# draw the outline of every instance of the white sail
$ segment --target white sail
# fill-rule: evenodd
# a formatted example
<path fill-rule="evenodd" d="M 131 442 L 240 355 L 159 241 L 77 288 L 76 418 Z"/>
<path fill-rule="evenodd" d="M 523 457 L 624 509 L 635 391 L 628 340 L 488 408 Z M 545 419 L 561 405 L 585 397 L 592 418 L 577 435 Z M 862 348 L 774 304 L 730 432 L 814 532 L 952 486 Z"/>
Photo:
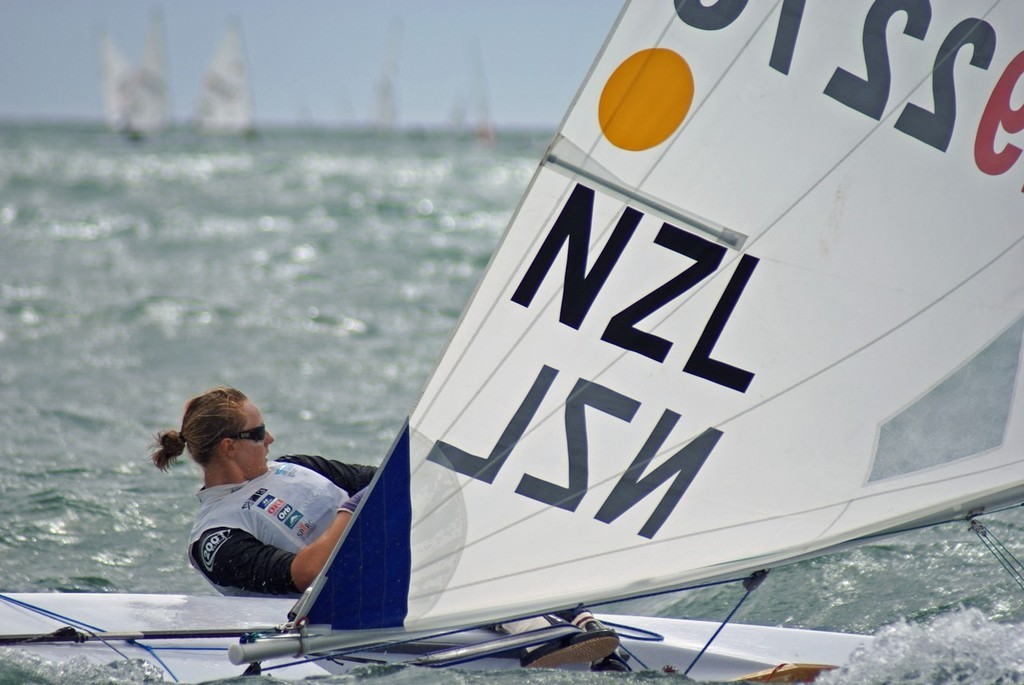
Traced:
<path fill-rule="evenodd" d="M 131 128 L 135 131 L 149 134 L 162 131 L 169 127 L 171 120 L 171 110 L 167 76 L 166 55 L 164 44 L 162 16 L 156 12 L 152 17 L 141 60 L 133 75 L 133 101 L 131 115 Z"/>
<path fill-rule="evenodd" d="M 875 536 L 958 516 L 1024 497 L 1024 390 L 1020 362 L 1024 315 L 1024 166 L 1019 105 L 1024 85 L 1024 3 L 992 0 L 749 3 L 745 0 L 672 2 L 629 1 L 540 166 L 462 320 L 337 555 L 309 619 L 339 628 L 431 628 L 471 625 L 697 584 L 814 556 Z"/>
<path fill-rule="evenodd" d="M 99 52 L 101 86 L 104 110 L 104 119 L 109 129 L 118 132 L 125 130 L 128 125 L 131 102 L 131 89 L 132 69 L 130 63 L 107 32 L 100 37 Z"/>
<path fill-rule="evenodd" d="M 236 22 L 228 27 L 203 78 L 197 111 L 197 124 L 200 130 L 208 132 L 243 133 L 253 131 L 251 96 L 240 25 Z"/>
<path fill-rule="evenodd" d="M 399 51 L 403 25 L 400 21 L 396 21 L 391 24 L 389 32 L 388 50 L 382 70 L 375 87 L 374 108 L 374 127 L 382 131 L 393 130 L 397 120 L 397 104 L 395 90 L 395 80 L 397 75 Z"/>
<path fill-rule="evenodd" d="M 152 17 L 142 57 L 138 66 L 133 66 L 116 45 L 111 37 L 105 33 L 100 37 L 99 56 L 105 121 L 111 130 L 135 136 L 161 132 L 171 125 L 171 112 L 161 14 L 155 13 Z"/>

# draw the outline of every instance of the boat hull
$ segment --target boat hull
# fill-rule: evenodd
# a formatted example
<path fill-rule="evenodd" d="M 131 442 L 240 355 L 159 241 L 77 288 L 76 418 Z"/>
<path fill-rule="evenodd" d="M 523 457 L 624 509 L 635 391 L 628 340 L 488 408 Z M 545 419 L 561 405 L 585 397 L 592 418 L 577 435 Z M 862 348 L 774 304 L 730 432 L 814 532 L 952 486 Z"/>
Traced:
<path fill-rule="evenodd" d="M 239 637 L 203 637 L 182 635 L 267 630 L 284 622 L 293 600 L 157 594 L 38 593 L 11 593 L 0 602 L 0 640 L 11 636 L 48 635 L 68 625 L 85 635 L 104 632 L 116 637 L 82 642 L 22 642 L 2 647 L 54 663 L 84 663 L 103 666 L 130 659 L 150 664 L 148 669 L 169 681 L 196 682 L 239 676 L 248 668 L 230 663 L 228 649 L 239 642 Z M 870 645 L 871 638 L 858 635 L 771 627 L 728 624 L 688 674 L 694 679 L 719 681 L 747 677 L 788 664 L 842 665 L 858 647 Z M 419 640 L 382 649 L 352 652 L 330 659 L 283 657 L 262 661 L 261 668 L 279 678 L 293 680 L 344 672 L 373 663 L 411 663 L 429 654 L 483 645 L 471 659 L 433 660 L 432 664 L 469 669 L 519 668 L 517 650 L 501 649 L 495 632 L 479 629 L 428 640 Z M 719 626 L 713 622 L 665 618 L 602 614 L 599 618 L 617 627 L 632 669 L 684 673 Z M 788 669 L 804 677 L 815 669 Z"/>

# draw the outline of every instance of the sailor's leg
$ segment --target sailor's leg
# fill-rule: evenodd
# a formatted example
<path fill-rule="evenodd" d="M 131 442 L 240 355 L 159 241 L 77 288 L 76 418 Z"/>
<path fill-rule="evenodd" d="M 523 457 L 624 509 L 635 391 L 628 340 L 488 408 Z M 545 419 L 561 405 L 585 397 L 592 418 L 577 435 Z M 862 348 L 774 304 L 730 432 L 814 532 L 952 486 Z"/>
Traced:
<path fill-rule="evenodd" d="M 601 623 L 591 612 L 581 605 L 571 611 L 559 613 L 558 617 L 571 623 L 582 630 L 587 632 L 610 631 L 614 633 L 615 631 Z M 622 656 L 618 648 L 618 639 L 616 633 L 616 648 L 603 658 L 594 660 L 591 664 L 591 671 L 631 671 L 632 669 L 628 666 L 626 658 Z"/>

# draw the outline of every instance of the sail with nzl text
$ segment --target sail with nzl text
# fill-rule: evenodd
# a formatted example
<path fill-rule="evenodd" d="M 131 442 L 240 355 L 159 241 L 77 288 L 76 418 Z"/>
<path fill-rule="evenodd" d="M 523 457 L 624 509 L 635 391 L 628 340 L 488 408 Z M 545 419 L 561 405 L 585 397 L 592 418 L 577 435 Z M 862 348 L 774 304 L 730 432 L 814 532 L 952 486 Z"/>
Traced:
<path fill-rule="evenodd" d="M 542 161 L 452 338 L 340 547 L 308 619 L 340 629 L 396 628 L 410 630 L 466 626 L 734 578 L 896 532 L 1019 501 L 1024 495 L 1024 410 L 1020 362 L 1024 317 L 1024 113 L 1024 4 L 1006 1 L 859 0 L 842 2 L 628 2 Z"/>

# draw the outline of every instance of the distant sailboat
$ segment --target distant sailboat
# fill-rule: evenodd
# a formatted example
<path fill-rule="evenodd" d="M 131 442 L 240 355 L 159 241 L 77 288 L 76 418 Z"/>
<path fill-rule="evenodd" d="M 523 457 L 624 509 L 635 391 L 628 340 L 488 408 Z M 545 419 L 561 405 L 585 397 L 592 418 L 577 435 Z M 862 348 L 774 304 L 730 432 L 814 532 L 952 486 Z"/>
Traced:
<path fill-rule="evenodd" d="M 110 130 L 118 132 L 127 130 L 129 123 L 129 115 L 131 104 L 131 88 L 132 68 L 130 63 L 107 32 L 100 38 L 99 53 L 102 93 L 104 109 L 104 120 Z"/>
<path fill-rule="evenodd" d="M 251 93 L 240 26 L 236 21 L 229 26 L 204 76 L 197 111 L 197 127 L 204 132 L 227 133 L 253 133 Z"/>
<path fill-rule="evenodd" d="M 388 55 L 376 87 L 374 120 L 375 126 L 378 130 L 390 130 L 394 128 L 397 118 L 397 108 L 394 87 L 394 81 L 398 66 L 398 52 L 402 26 L 400 22 L 392 24 Z"/>
<path fill-rule="evenodd" d="M 491 117 L 488 90 L 479 45 L 474 44 L 472 52 L 473 80 L 473 85 L 475 112 L 474 135 L 478 141 L 486 143 L 494 142 L 496 138 L 496 131 L 494 123 Z"/>
<path fill-rule="evenodd" d="M 140 64 L 133 68 L 129 61 L 117 47 L 109 35 L 104 35 L 100 42 L 101 73 L 106 122 L 111 130 L 136 137 L 158 133 L 168 128 L 171 122 L 171 111 L 167 77 L 166 54 L 164 45 L 162 17 L 156 12 L 151 19 L 150 27 Z"/>
<path fill-rule="evenodd" d="M 133 100 L 132 128 L 146 135 L 166 130 L 171 124 L 171 111 L 167 77 L 166 54 L 164 44 L 162 16 L 157 12 L 152 18 L 141 61 L 134 74 L 134 86 L 135 96 Z"/>

